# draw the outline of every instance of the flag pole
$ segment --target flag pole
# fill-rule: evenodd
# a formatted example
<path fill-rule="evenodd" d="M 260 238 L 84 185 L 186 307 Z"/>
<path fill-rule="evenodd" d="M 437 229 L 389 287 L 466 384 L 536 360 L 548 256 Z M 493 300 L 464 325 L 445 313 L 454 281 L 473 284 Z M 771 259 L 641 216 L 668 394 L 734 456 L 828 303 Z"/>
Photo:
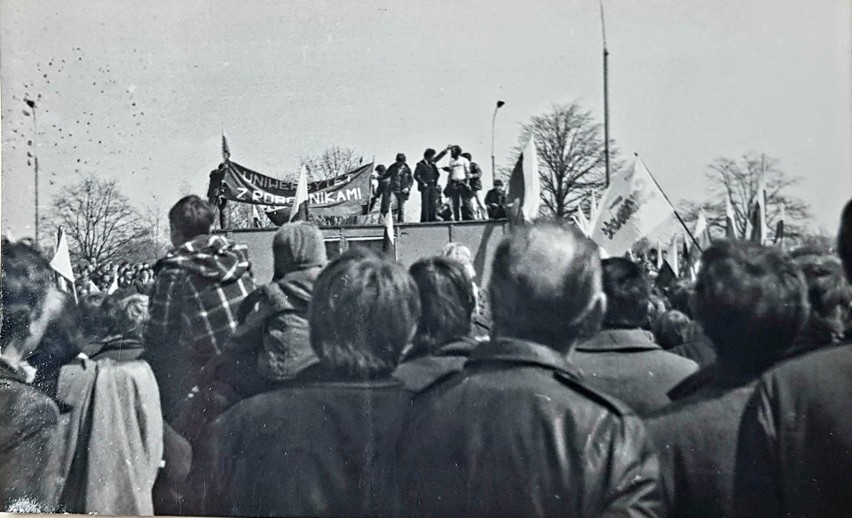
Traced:
<path fill-rule="evenodd" d="M 634 153 L 636 159 L 640 161 L 648 172 L 649 175 L 662 194 L 671 207 L 674 214 L 690 238 L 692 242 L 700 252 L 703 252 L 702 248 L 692 233 L 687 226 L 674 205 L 668 197 L 657 180 L 644 163 L 639 156 L 638 153 Z"/>
<path fill-rule="evenodd" d="M 609 118 L 608 95 L 608 52 L 606 40 L 603 0 L 599 0 L 601 20 L 603 51 L 603 89 L 604 111 L 604 130 L 605 172 L 605 187 L 608 188 L 610 184 L 610 177 L 611 173 L 610 166 L 609 133 Z"/>

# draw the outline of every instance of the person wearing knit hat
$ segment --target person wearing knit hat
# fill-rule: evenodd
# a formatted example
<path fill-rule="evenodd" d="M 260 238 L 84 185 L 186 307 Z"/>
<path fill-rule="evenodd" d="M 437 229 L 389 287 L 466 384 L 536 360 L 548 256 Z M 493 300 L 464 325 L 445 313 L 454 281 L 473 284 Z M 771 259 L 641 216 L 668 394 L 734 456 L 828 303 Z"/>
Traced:
<path fill-rule="evenodd" d="M 290 380 L 305 369 L 317 363 L 318 359 L 310 346 L 307 314 L 315 281 L 328 260 L 321 231 L 316 225 L 308 222 L 294 222 L 283 225 L 275 234 L 272 244 L 274 270 L 272 282 L 257 289 L 246 298 L 237 315 L 239 323 L 232 339 L 225 345 L 223 356 L 210 368 L 211 378 L 230 386 L 226 396 L 230 404 L 247 397 L 276 388 L 283 382 Z"/>

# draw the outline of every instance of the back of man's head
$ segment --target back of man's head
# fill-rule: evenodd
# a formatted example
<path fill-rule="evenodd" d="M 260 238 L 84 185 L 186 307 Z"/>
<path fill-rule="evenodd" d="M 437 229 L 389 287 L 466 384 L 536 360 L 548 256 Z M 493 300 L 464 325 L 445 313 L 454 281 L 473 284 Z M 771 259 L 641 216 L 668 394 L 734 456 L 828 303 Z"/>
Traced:
<path fill-rule="evenodd" d="M 604 327 L 609 329 L 622 328 L 638 328 L 647 322 L 651 289 L 644 271 L 639 265 L 628 259 L 619 257 L 602 260 L 603 280 L 603 288 L 607 298 L 607 310 L 604 319 Z"/>
<path fill-rule="evenodd" d="M 531 226 L 518 228 L 501 242 L 494 254 L 489 291 L 494 323 L 493 334 L 498 337 L 511 337 L 535 341 L 566 353 L 575 342 L 597 333 L 606 301 L 601 288 L 600 260 L 596 247 L 575 229 L 548 223 L 539 223 Z"/>
<path fill-rule="evenodd" d="M 403 266 L 370 252 L 356 252 L 348 251 L 330 263 L 320 275 L 316 283 L 309 312 L 310 336 L 311 345 L 324 368 L 343 378 L 374 378 L 388 375 L 396 368 L 405 347 L 414 335 L 421 311 L 417 285 Z"/>
<path fill-rule="evenodd" d="M 196 195 L 189 195 L 179 200 L 169 211 L 169 221 L 172 227 L 178 234 L 182 241 L 188 241 L 198 236 L 210 233 L 215 219 L 215 211 L 213 205 Z M 173 243 L 177 245 L 180 243 Z"/>
<path fill-rule="evenodd" d="M 722 364 L 740 368 L 764 368 L 782 356 L 791 346 L 808 313 L 807 291 L 803 277 L 793 260 L 781 251 L 747 242 L 720 241 L 705 250 L 695 286 L 694 305 L 696 318 L 702 325 L 705 333 L 712 341 Z"/>
<path fill-rule="evenodd" d="M 2 323 L 0 330 L 0 352 L 4 351 L 9 344 L 19 343 L 31 336 L 31 324 L 41 317 L 52 282 L 52 274 L 48 263 L 36 250 L 22 243 L 10 243 L 4 239 L 2 243 L 2 277 L 0 277 L 0 288 L 2 292 L 2 310 L 0 316 Z"/>
<path fill-rule="evenodd" d="M 838 236 L 838 252 L 844 267 L 847 280 L 852 284 L 852 200 L 850 200 L 843 209 L 841 217 L 841 221 Z"/>

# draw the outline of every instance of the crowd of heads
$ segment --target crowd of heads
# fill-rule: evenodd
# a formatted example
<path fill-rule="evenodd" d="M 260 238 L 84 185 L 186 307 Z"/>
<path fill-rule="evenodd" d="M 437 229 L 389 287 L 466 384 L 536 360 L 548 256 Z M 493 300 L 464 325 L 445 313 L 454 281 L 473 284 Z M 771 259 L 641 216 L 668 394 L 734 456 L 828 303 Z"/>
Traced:
<path fill-rule="evenodd" d="M 791 353 L 805 334 L 809 349 L 837 344 L 850 335 L 852 291 L 844 277 L 852 277 L 852 203 L 844 210 L 837 250 L 844 261 L 805 248 L 791 254 L 741 241 L 717 241 L 704 251 L 696 282 L 679 281 L 663 294 L 653 288 L 641 261 L 618 257 L 601 260 L 596 246 L 573 227 L 544 222 L 516 228 L 495 248 L 485 295 L 491 336 L 534 342 L 564 354 L 602 329 L 648 329 L 664 349 L 673 349 L 704 335 L 711 341 L 721 367 L 743 370 L 763 369 Z M 474 317 L 482 312 L 471 250 L 456 242 L 447 245 L 432 257 L 421 258 L 408 267 L 363 248 L 351 249 L 327 264 L 321 232 L 309 223 L 285 224 L 272 241 L 275 283 L 291 272 L 314 268 L 320 272 L 313 287 L 307 318 L 311 347 L 326 380 L 367 380 L 388 378 L 401 362 L 434 354 L 442 345 L 471 338 Z M 28 245 L 4 241 L 2 253 L 2 355 L 8 362 L 25 365 L 25 358 L 53 373 L 78 352 L 93 356 L 107 341 L 130 340 L 143 346 L 149 316 L 147 292 L 107 294 L 111 263 L 83 265 L 80 276 L 95 283 L 101 292 L 84 291 L 78 305 L 54 288 L 54 276 L 45 259 Z M 182 198 L 169 213 L 173 245 L 178 246 L 210 232 L 216 215 L 213 206 L 195 195 Z M 122 263 L 116 269 L 126 288 L 136 282 L 153 283 L 150 265 Z"/>

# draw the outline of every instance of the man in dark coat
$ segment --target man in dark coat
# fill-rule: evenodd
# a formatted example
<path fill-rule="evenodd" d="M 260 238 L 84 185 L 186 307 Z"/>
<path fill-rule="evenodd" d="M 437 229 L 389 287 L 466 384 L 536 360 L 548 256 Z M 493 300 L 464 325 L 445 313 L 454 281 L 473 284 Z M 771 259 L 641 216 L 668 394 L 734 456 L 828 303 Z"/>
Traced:
<path fill-rule="evenodd" d="M 689 395 L 650 416 L 645 422 L 656 441 L 663 471 L 664 493 L 670 516 L 731 516 L 737 440 L 745 407 L 762 372 L 785 355 L 808 313 L 805 284 L 795 264 L 778 250 L 759 246 L 749 242 L 720 242 L 705 250 L 696 284 L 695 314 L 717 349 L 718 362 L 695 375 Z"/>
<path fill-rule="evenodd" d="M 4 239 L 2 245 L 2 329 L 0 333 L 0 511 L 39 512 L 56 512 L 63 486 L 61 437 L 58 406 L 50 397 L 31 385 L 35 373 L 25 360 L 37 347 L 51 322 L 57 318 L 63 306 L 62 296 L 53 286 L 53 273 L 45 260 L 34 250 L 23 244 L 11 244 Z"/>
<path fill-rule="evenodd" d="M 423 160 L 417 163 L 414 173 L 413 178 L 417 182 L 418 190 L 421 194 L 421 222 L 437 221 L 437 208 L 440 197 L 440 190 L 438 184 L 440 173 L 436 163 L 449 151 L 449 146 L 436 155 L 436 151 L 431 148 L 425 150 Z"/>
<path fill-rule="evenodd" d="M 502 219 L 506 218 L 506 194 L 503 181 L 499 179 L 494 179 L 494 187 L 486 194 L 485 203 L 488 213 L 488 217 L 491 219 Z"/>
<path fill-rule="evenodd" d="M 567 355 L 577 341 L 597 329 L 604 311 L 605 297 L 601 290 L 599 257 L 594 246 L 576 231 L 547 223 L 518 229 L 498 246 L 494 257 L 490 289 L 494 324 L 492 341 L 475 348 L 462 372 L 440 381 L 416 397 L 402 429 L 396 450 L 399 465 L 400 515 L 451 516 L 585 516 L 632 515 L 657 516 L 660 512 L 658 461 L 640 419 L 621 403 L 584 385 Z"/>
<path fill-rule="evenodd" d="M 387 216 L 390 210 L 392 196 L 396 199 L 397 211 L 397 222 L 404 222 L 404 206 L 408 199 L 413 182 L 412 172 L 406 162 L 406 158 L 404 154 L 400 153 L 396 155 L 396 160 L 379 178 L 381 184 L 383 185 L 381 206 L 380 211 L 383 216 Z"/>
<path fill-rule="evenodd" d="M 406 387 L 413 392 L 420 392 L 447 375 L 461 370 L 476 344 L 472 337 L 472 315 L 477 306 L 474 287 L 463 263 L 444 257 L 432 257 L 418 261 L 411 266 L 410 272 L 417 285 L 422 311 L 411 349 L 407 351 L 404 361 L 395 370 L 394 377 L 401 380 Z"/>
<path fill-rule="evenodd" d="M 380 504 L 389 500 L 383 488 L 392 488 L 393 472 L 383 471 L 389 464 L 379 462 L 380 453 L 389 449 L 410 396 L 392 376 L 404 347 L 415 331 L 420 309 L 417 288 L 404 268 L 367 251 L 348 252 L 329 264 L 316 281 L 309 315 L 311 344 L 320 363 L 302 372 L 286 387 L 241 401 L 212 423 L 194 456 L 191 488 L 200 502 L 190 510 L 193 514 L 243 516 L 382 516 L 390 514 Z"/>
<path fill-rule="evenodd" d="M 666 393 L 685 378 L 697 370 L 697 366 L 694 362 L 664 350 L 655 341 L 653 334 L 640 328 L 647 320 L 651 287 L 640 265 L 624 258 L 610 258 L 603 261 L 603 284 L 607 299 L 607 308 L 602 331 L 592 338 L 579 344 L 572 357 L 590 385 L 623 401 L 641 416 L 662 407 L 670 402 Z"/>
<path fill-rule="evenodd" d="M 743 421 L 743 429 L 737 454 L 738 462 L 734 507 L 736 516 L 852 516 L 852 407 L 849 396 L 852 392 L 852 345 L 847 344 L 811 353 L 783 363 L 763 376 Z M 848 280 L 852 283 L 852 200 L 843 209 L 838 237 L 838 251 Z"/>

